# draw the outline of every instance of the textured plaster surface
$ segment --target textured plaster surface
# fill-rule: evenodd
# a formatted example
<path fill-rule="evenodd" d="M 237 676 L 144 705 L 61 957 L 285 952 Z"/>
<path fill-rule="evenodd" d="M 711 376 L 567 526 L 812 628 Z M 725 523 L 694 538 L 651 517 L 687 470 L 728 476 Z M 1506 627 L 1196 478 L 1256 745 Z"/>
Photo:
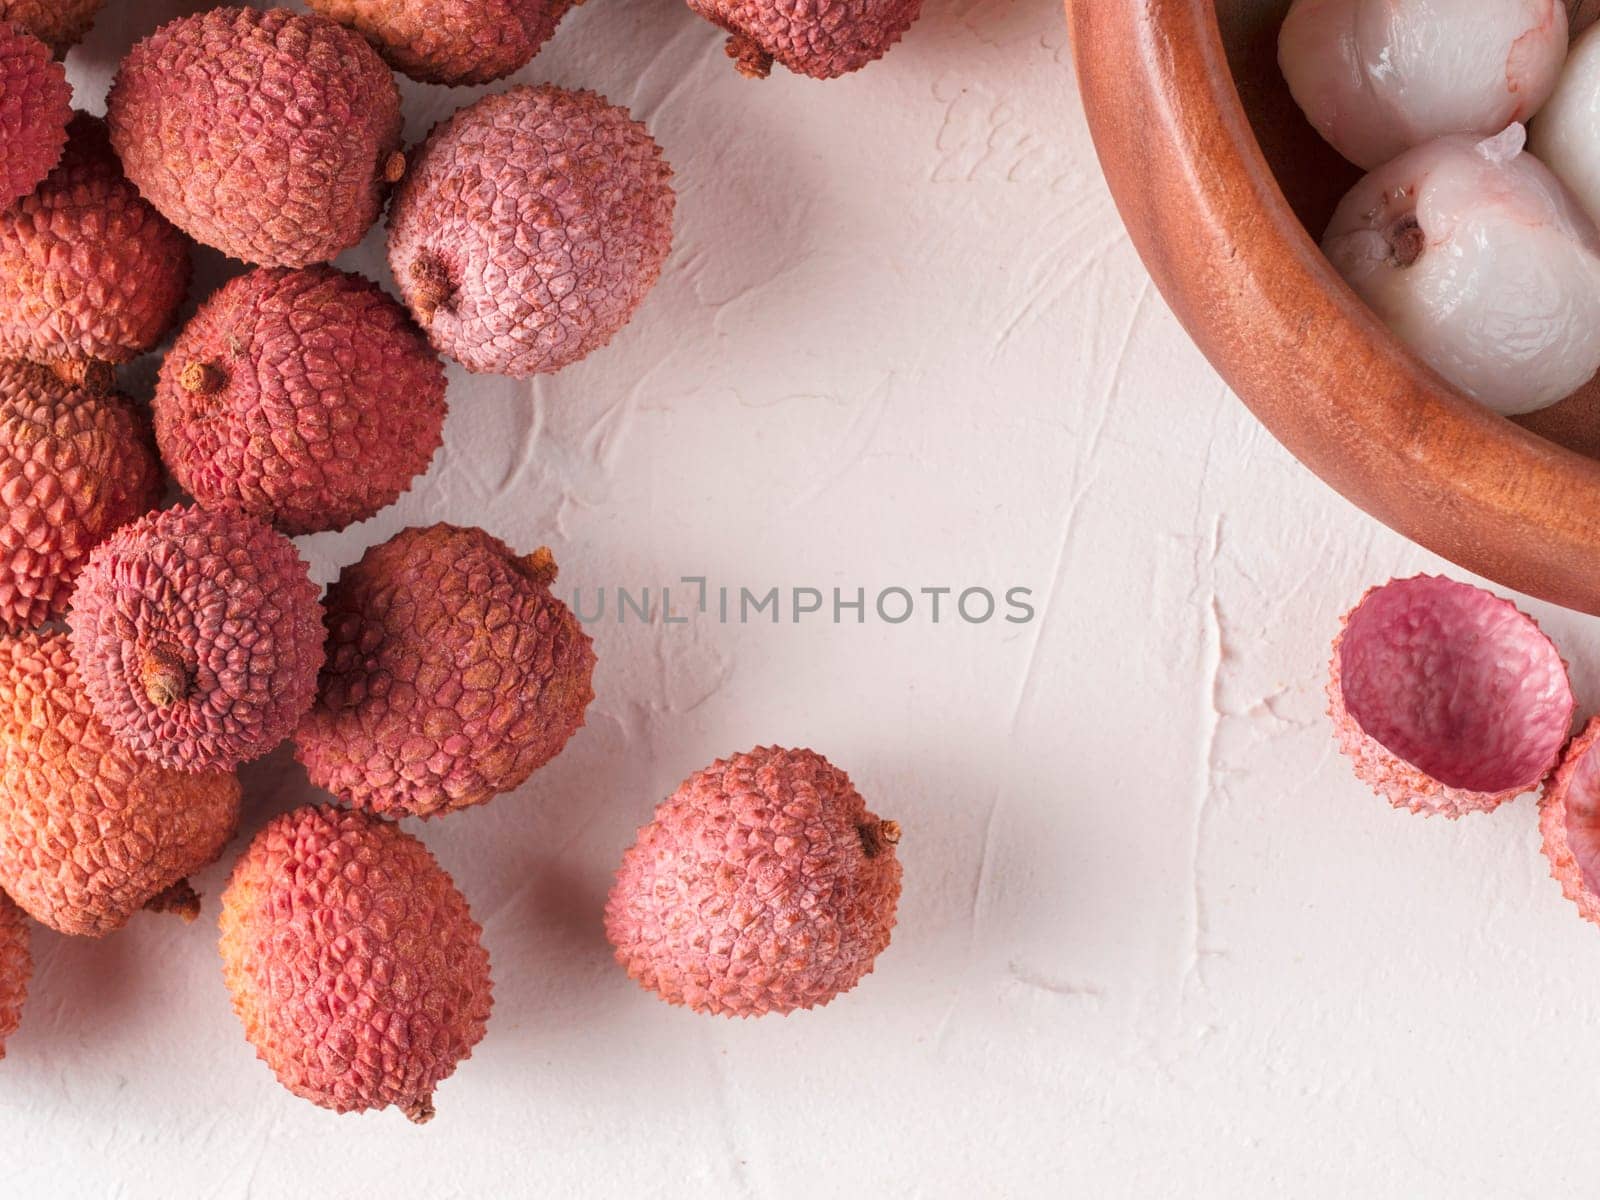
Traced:
<path fill-rule="evenodd" d="M 224 866 L 205 872 L 203 924 L 147 917 L 100 944 L 35 935 L 38 970 L 25 1022 L 0 1070 L 0 1195 L 88 1197 L 983 1196 L 1536 1197 L 1589 1195 L 1600 1161 L 1591 1118 L 1600 1072 L 1600 939 L 1547 878 L 1531 798 L 1455 824 L 1398 814 L 1357 784 L 1325 726 L 1322 681 L 1338 617 L 1373 581 L 1447 567 L 1349 508 L 1288 457 L 1225 390 L 1148 285 L 1100 179 L 1081 117 L 1056 0 L 938 0 L 888 59 L 842 82 L 738 78 L 718 35 L 677 0 L 590 0 L 519 79 L 594 86 L 647 121 L 679 173 L 679 239 L 660 286 L 629 329 L 593 359 L 530 386 L 453 371 L 445 452 L 399 505 L 347 533 L 300 539 L 320 580 L 408 523 L 475 521 L 522 548 L 551 543 L 570 587 L 656 587 L 693 574 L 736 587 L 1031 586 L 1039 615 L 1031 624 L 596 623 L 597 695 L 586 729 L 518 794 L 416 830 L 455 875 L 483 923 L 497 988 L 487 1040 L 438 1094 L 438 1119 L 419 1130 L 396 1114 L 335 1118 L 283 1093 L 246 1044 L 224 996 L 213 933 Z M 814 1013 L 737 1024 L 670 1009 L 625 979 L 601 937 L 603 895 L 634 829 L 682 778 L 717 755 L 767 742 L 811 744 L 848 771 L 876 812 L 902 822 L 905 890 L 896 940 L 859 990 Z M 118 45 L 198 3 L 123 1 L 70 60 L 81 103 L 97 109 Z M 1600 623 L 1527 603 L 1568 654 L 1586 707 L 1600 699 Z M 287 751 L 247 770 L 246 834 L 308 793 Z M 477 92 L 407 86 L 410 138 Z M 377 275 L 384 260 L 377 234 L 342 263 Z"/>

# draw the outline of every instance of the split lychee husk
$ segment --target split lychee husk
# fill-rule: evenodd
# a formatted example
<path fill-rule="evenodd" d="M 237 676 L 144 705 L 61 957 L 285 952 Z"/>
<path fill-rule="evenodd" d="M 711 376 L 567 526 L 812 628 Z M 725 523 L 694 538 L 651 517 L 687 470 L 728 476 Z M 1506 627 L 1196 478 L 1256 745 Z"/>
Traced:
<path fill-rule="evenodd" d="M 1555 765 L 1571 729 L 1576 704 L 1563 660 L 1535 622 L 1508 602 L 1478 588 L 1439 577 L 1421 576 L 1374 587 L 1348 615 L 1334 644 L 1328 693 L 1335 736 L 1360 778 L 1393 805 L 1421 814 L 1453 817 L 1489 810 L 1540 785 Z"/>

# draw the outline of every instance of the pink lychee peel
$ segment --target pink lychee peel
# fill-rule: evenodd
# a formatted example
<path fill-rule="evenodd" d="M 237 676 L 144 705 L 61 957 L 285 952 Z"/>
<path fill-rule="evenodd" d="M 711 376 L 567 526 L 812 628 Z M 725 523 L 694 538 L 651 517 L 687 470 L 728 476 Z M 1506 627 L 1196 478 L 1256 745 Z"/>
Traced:
<path fill-rule="evenodd" d="M 1506 601 L 1478 588 L 1440 577 L 1420 576 L 1372 588 L 1345 618 L 1334 644 L 1328 685 L 1329 713 L 1341 751 L 1353 761 L 1357 776 L 1396 807 L 1421 814 L 1458 817 L 1468 812 L 1488 811 L 1540 785 L 1557 762 L 1572 725 L 1576 705 L 1564 661 L 1534 620 Z"/>

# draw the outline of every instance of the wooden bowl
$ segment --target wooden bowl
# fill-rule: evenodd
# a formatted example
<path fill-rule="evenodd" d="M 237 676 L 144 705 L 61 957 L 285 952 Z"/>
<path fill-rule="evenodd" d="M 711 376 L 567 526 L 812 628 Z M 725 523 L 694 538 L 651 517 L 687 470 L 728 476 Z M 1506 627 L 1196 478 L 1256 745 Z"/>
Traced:
<path fill-rule="evenodd" d="M 1331 268 L 1316 245 L 1334 205 L 1360 174 L 1324 144 L 1295 107 L 1276 65 L 1276 35 L 1290 0 L 1066 0 L 1080 87 L 1103 169 L 1134 243 L 1175 314 L 1234 391 L 1304 464 L 1370 515 L 1463 567 L 1523 592 L 1590 613 L 1600 612 L 1600 383 L 1549 410 L 1512 421 L 1491 413 L 1446 383 L 1396 341 Z"/>

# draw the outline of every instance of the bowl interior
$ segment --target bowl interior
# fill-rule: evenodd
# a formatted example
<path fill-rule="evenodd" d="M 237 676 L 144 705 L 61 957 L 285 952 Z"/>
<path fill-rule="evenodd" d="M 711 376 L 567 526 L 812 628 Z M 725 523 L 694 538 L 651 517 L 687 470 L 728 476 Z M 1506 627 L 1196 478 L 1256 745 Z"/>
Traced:
<path fill-rule="evenodd" d="M 1315 241 L 1319 240 L 1341 196 L 1361 177 L 1358 169 L 1341 158 L 1312 128 L 1295 104 L 1276 64 L 1277 32 L 1292 0 L 1215 0 L 1218 20 L 1239 93 L 1257 139 L 1291 208 Z M 1600 459 L 1600 383 L 1599 379 L 1560 404 L 1515 420 L 1530 430 L 1589 457 Z"/>

